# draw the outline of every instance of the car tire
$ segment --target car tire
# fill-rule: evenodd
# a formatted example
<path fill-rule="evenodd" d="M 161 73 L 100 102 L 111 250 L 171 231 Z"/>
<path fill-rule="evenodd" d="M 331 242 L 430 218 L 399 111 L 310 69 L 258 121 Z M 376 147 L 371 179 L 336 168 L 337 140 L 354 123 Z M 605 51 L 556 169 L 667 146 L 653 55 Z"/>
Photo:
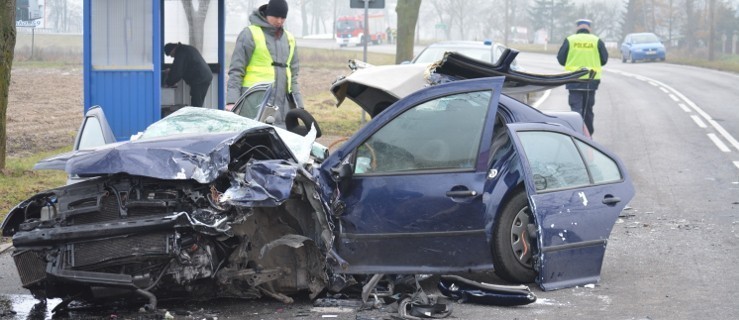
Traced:
<path fill-rule="evenodd" d="M 622 63 L 626 63 L 627 59 L 625 54 L 622 54 Z"/>
<path fill-rule="evenodd" d="M 514 283 L 532 283 L 538 274 L 534 269 L 535 243 L 530 235 L 530 224 L 533 225 L 533 215 L 530 209 L 526 192 L 521 191 L 516 194 L 506 203 L 496 221 L 493 233 L 492 249 L 495 272 L 501 279 Z"/>
<path fill-rule="evenodd" d="M 299 109 L 293 109 L 288 112 L 285 117 L 285 126 L 288 131 L 304 136 L 308 134 L 312 125 L 315 125 L 316 131 L 316 138 L 321 137 L 322 134 L 319 126 L 312 115 L 307 111 L 303 109 L 297 108 Z M 302 124 L 299 123 L 299 120 L 302 121 Z"/>
<path fill-rule="evenodd" d="M 634 56 L 630 54 L 630 57 L 631 63 L 636 63 L 636 59 L 633 57 Z"/>

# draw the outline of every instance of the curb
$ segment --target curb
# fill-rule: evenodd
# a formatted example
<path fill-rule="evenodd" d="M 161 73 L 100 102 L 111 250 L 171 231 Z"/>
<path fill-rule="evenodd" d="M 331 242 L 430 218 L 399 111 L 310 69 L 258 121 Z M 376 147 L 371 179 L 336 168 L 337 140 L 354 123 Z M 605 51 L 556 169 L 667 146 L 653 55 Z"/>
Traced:
<path fill-rule="evenodd" d="M 0 254 L 5 253 L 8 249 L 12 248 L 12 243 L 0 243 Z"/>

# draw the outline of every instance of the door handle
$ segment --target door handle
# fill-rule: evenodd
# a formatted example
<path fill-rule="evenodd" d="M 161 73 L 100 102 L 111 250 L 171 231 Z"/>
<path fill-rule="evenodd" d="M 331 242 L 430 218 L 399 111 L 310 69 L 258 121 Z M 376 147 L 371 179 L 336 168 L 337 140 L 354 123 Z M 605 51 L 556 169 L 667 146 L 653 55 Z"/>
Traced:
<path fill-rule="evenodd" d="M 608 196 L 606 196 L 602 201 L 603 204 L 610 205 L 614 205 L 620 202 L 622 200 L 618 197 Z"/>
<path fill-rule="evenodd" d="M 460 190 L 456 191 L 447 191 L 446 194 L 447 197 L 473 197 L 477 195 L 477 192 L 473 190 Z"/>

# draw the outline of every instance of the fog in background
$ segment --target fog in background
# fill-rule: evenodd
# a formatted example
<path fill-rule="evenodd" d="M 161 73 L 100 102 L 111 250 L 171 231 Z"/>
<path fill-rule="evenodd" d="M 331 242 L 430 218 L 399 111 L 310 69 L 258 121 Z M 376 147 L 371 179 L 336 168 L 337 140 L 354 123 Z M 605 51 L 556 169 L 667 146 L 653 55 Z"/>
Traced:
<path fill-rule="evenodd" d="M 670 47 L 694 50 L 705 49 L 727 54 L 736 54 L 739 35 L 739 0 L 485 0 L 422 0 L 416 32 L 416 42 L 420 44 L 441 40 L 482 40 L 489 39 L 510 45 L 525 44 L 561 43 L 564 38 L 573 32 L 575 19 L 587 18 L 593 21 L 593 32 L 613 47 L 622 40 L 625 34 L 632 32 L 654 32 Z M 349 8 L 349 0 L 288 0 L 290 8 L 286 28 L 299 37 L 331 37 L 334 33 L 334 21 L 341 16 L 362 14 L 363 10 Z M 30 33 L 47 33 L 78 34 L 82 33 L 82 0 L 30 0 L 42 8 L 43 22 L 37 28 L 19 27 L 17 37 L 21 38 Z M 248 15 L 258 6 L 268 2 L 265 0 L 225 0 L 227 16 L 227 37 L 233 37 L 248 24 Z M 395 6 L 398 0 L 385 0 L 386 8 L 371 10 L 371 14 L 382 14 L 386 17 L 384 27 L 396 28 Z M 206 0 L 193 0 L 193 5 L 196 9 L 198 3 Z M 115 0 L 120 1 L 146 1 L 150 0 Z"/>

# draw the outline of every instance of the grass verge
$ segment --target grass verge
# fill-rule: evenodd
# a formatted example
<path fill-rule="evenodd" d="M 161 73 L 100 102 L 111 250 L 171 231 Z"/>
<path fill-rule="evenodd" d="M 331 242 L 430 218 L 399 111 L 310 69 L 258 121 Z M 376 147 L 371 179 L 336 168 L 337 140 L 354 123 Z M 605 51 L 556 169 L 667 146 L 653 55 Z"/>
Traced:
<path fill-rule="evenodd" d="M 35 154 L 29 157 L 13 158 L 6 158 L 6 168 L 0 171 L 0 219 L 4 219 L 5 215 L 16 205 L 30 196 L 41 191 L 65 184 L 67 177 L 65 172 L 54 170 L 40 170 L 36 171 L 32 170 L 35 163 L 42 159 L 64 152 L 71 151 L 71 146 L 66 148 Z"/>

